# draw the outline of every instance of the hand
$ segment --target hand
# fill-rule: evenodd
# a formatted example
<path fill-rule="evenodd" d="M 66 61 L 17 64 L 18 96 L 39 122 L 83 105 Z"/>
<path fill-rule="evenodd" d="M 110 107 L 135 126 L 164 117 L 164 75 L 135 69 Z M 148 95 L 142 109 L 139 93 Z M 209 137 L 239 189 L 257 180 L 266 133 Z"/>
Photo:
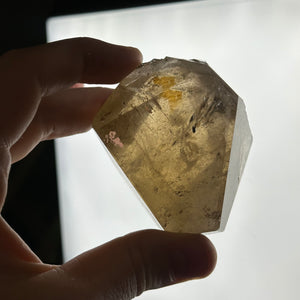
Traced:
<path fill-rule="evenodd" d="M 104 88 L 69 88 L 77 83 L 116 83 L 142 62 L 142 57 L 137 49 L 113 45 L 87 38 L 78 38 L 52 43 L 34 48 L 12 51 L 0 57 L 0 83 L 1 89 L 0 108 L 0 211 L 3 206 L 6 194 L 8 177 L 11 164 L 25 156 L 41 141 L 51 139 L 89 130 L 94 116 L 112 90 Z M 195 278 L 205 277 L 213 270 L 216 260 L 216 252 L 208 239 L 201 235 L 177 234 L 153 230 L 141 231 L 114 240 L 85 253 L 60 266 L 44 264 L 40 260 L 0 216 L 0 298 L 8 300 L 13 299 L 31 300 L 38 299 L 74 299 L 131 299 L 148 289 L 157 288 Z"/>

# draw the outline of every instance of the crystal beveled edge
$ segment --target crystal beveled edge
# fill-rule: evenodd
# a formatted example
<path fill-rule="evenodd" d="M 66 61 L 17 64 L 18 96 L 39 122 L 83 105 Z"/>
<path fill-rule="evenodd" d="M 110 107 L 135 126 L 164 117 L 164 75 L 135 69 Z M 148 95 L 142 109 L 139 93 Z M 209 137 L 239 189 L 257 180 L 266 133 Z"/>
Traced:
<path fill-rule="evenodd" d="M 252 143 L 253 139 L 246 111 L 245 105 L 242 99 L 238 96 L 238 102 L 235 121 L 233 138 L 232 142 L 229 165 L 228 170 L 225 189 L 220 226 L 218 231 L 224 231 L 228 220 L 238 188 L 246 163 Z M 244 154 L 242 157 L 242 150 Z"/>
<path fill-rule="evenodd" d="M 151 217 L 154 222 L 153 222 L 157 227 L 157 229 L 164 230 L 164 229 L 161 225 L 158 220 L 150 209 L 137 190 L 133 185 L 129 179 L 116 160 L 110 152 L 98 134 L 97 133 L 97 137 L 100 142 L 101 146 L 105 149 L 105 151 L 122 178 L 123 178 L 127 185 L 138 199 L 141 204 L 144 208 L 145 209 L 145 213 L 147 212 Z"/>

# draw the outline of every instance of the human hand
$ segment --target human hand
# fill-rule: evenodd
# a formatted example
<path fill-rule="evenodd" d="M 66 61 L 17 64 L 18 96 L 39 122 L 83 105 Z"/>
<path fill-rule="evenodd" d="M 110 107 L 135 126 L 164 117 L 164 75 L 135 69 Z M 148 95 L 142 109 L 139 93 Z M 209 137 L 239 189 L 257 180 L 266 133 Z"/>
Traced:
<path fill-rule="evenodd" d="M 114 83 L 119 81 L 127 74 L 141 63 L 142 57 L 137 49 L 118 46 L 87 38 L 77 38 L 26 49 L 13 51 L 0 57 L 0 84 L 1 88 L 0 109 L 0 212 L 4 204 L 10 167 L 12 163 L 24 157 L 41 141 L 73 134 L 89 130 L 94 116 L 109 95 L 112 90 L 105 88 L 69 88 L 77 83 Z M 149 230 L 133 233 L 117 239 L 84 253 L 62 265 L 43 264 L 0 215 L 0 298 L 8 300 L 15 299 L 29 300 L 40 299 L 74 299 L 131 299 L 147 290 L 165 286 L 196 278 L 203 278 L 213 270 L 216 262 L 216 253 L 213 246 L 206 237 L 201 235 L 168 233 L 163 231 Z"/>

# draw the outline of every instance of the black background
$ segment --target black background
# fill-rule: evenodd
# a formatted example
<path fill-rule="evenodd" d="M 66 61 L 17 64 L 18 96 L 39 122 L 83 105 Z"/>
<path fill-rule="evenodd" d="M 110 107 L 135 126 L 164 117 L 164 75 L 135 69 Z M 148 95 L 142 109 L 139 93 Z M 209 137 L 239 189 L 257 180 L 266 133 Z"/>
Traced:
<path fill-rule="evenodd" d="M 47 141 L 39 144 L 26 158 L 16 163 L 12 167 L 9 179 L 8 194 L 2 214 L 7 221 L 44 262 L 60 264 L 62 259 L 60 229 L 55 164 L 54 146 L 52 141 Z M 50 0 L 9 2 L 4 0 L 0 5 L 0 54 L 12 49 L 27 47 L 47 42 L 46 41 L 45 22 L 49 16 L 63 15 L 75 13 L 96 11 L 172 2 L 179 2 L 177 1 L 103 1 L 99 0 L 69 1 L 58 1 Z"/>

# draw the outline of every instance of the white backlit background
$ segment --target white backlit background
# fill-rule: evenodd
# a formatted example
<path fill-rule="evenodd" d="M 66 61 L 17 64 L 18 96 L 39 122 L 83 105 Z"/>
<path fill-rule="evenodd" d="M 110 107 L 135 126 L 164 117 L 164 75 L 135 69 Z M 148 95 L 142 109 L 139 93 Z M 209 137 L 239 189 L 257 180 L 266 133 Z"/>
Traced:
<path fill-rule="evenodd" d="M 207 300 L 300 299 L 300 102 L 300 1 L 284 0 L 230 1 L 209 0 L 205 1 L 190 1 L 172 4 L 53 18 L 47 22 L 48 41 L 80 36 L 88 36 L 119 44 L 136 46 L 143 52 L 145 61 L 170 56 L 181 58 L 195 58 L 207 61 L 214 70 L 244 99 L 254 139 L 250 154 L 225 232 L 209 235 L 218 250 L 218 263 L 215 271 L 209 278 L 145 293 L 140 299 L 203 299 Z M 113 165 L 95 134 L 94 131 L 56 141 L 57 163 L 64 256 L 66 260 L 84 251 L 116 237 L 135 230 L 157 227 L 139 200 Z"/>

